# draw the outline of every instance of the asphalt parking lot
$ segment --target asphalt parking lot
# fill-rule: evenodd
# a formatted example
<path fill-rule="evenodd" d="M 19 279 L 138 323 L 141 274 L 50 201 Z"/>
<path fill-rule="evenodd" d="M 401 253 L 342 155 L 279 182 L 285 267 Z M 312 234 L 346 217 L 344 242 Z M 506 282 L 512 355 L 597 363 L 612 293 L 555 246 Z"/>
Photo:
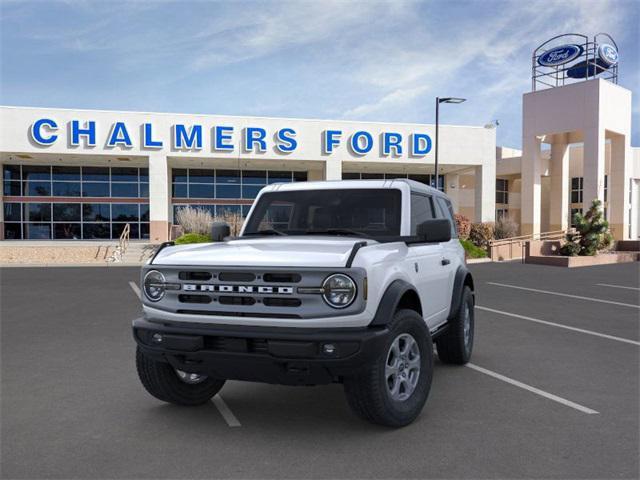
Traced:
<path fill-rule="evenodd" d="M 140 313 L 139 302 L 129 282 L 138 282 L 138 268 L 5 268 L 0 272 L 1 356 L 1 478 L 639 478 L 640 281 L 638 263 L 568 270 L 516 263 L 472 265 L 477 290 L 476 343 L 471 366 L 453 367 L 437 363 L 430 397 L 420 419 L 404 429 L 392 430 L 364 423 L 351 413 L 339 385 L 304 388 L 228 382 L 214 403 L 195 408 L 181 408 L 163 404 L 148 395 L 137 380 L 129 322 Z"/>

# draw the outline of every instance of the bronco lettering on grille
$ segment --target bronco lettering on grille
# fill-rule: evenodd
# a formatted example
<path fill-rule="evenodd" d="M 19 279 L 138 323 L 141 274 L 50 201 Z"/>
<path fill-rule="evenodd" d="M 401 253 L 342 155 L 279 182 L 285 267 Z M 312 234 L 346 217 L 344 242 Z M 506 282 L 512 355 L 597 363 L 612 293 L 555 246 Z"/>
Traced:
<path fill-rule="evenodd" d="M 183 284 L 183 290 L 186 291 L 212 292 L 227 293 L 240 293 L 275 294 L 289 295 L 293 293 L 293 287 L 283 286 L 262 286 L 240 285 L 224 285 L 202 284 Z"/>

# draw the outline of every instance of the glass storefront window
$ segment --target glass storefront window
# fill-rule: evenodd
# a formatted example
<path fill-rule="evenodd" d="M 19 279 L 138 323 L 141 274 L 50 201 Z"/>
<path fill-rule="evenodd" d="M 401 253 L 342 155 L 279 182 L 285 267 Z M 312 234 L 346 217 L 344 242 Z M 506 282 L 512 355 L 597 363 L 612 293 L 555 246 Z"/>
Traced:
<path fill-rule="evenodd" d="M 81 225 L 78 223 L 54 223 L 54 239 L 82 239 L 81 229 Z"/>
<path fill-rule="evenodd" d="M 109 167 L 82 167 L 82 181 L 96 181 L 109 182 L 110 175 L 109 174 Z"/>
<path fill-rule="evenodd" d="M 84 221 L 111 221 L 110 204 L 106 203 L 88 203 L 88 204 L 82 204 L 83 218 Z"/>
<path fill-rule="evenodd" d="M 20 181 L 21 179 L 21 169 L 20 165 L 3 165 L 3 180 L 7 181 L 11 180 L 15 180 Z"/>
<path fill-rule="evenodd" d="M 5 235 L 5 239 L 10 240 L 15 240 L 22 239 L 22 223 L 5 223 L 4 225 Z"/>
<path fill-rule="evenodd" d="M 24 229 L 23 235 L 25 239 L 51 239 L 51 223 L 26 223 L 22 225 Z"/>
<path fill-rule="evenodd" d="M 111 238 L 110 227 L 110 223 L 83 223 L 83 239 L 107 239 Z"/>
<path fill-rule="evenodd" d="M 42 222 L 51 220 L 51 203 L 24 203 L 24 220 L 31 222 Z"/>
<path fill-rule="evenodd" d="M 189 183 L 189 198 L 215 198 L 215 189 L 213 184 L 199 184 Z"/>
<path fill-rule="evenodd" d="M 32 181 L 36 180 L 49 181 L 51 180 L 51 167 L 47 166 L 42 166 L 22 165 L 22 179 L 26 181 Z"/>
<path fill-rule="evenodd" d="M 240 184 L 240 170 L 217 170 L 216 183 L 221 184 L 230 184 L 228 183 L 236 184 Z"/>
<path fill-rule="evenodd" d="M 73 167 L 57 166 L 53 166 L 52 169 L 52 177 L 54 181 L 58 180 L 63 181 L 80 181 L 80 167 Z"/>
<path fill-rule="evenodd" d="M 25 196 L 51 196 L 51 183 L 48 181 L 30 181 L 25 183 L 24 192 Z"/>
<path fill-rule="evenodd" d="M 240 198 L 241 192 L 240 185 L 216 185 L 217 193 L 217 198 L 226 199 L 231 199 Z"/>
<path fill-rule="evenodd" d="M 22 220 L 21 209 L 21 203 L 5 203 L 4 206 L 4 222 L 18 221 L 18 222 Z"/>
<path fill-rule="evenodd" d="M 138 183 L 111 183 L 111 197 L 138 197 Z"/>
<path fill-rule="evenodd" d="M 62 203 L 58 204 L 53 204 L 53 222 L 62 221 L 74 221 L 79 222 L 81 215 L 81 205 L 76 203 Z"/>
<path fill-rule="evenodd" d="M 91 183 L 87 182 L 82 184 L 82 197 L 109 197 L 110 195 L 109 183 Z"/>
<path fill-rule="evenodd" d="M 4 181 L 3 186 L 3 194 L 6 196 L 21 196 L 22 194 L 21 182 L 17 181 Z"/>
<path fill-rule="evenodd" d="M 138 206 L 137 204 L 115 204 L 115 203 L 111 205 L 112 213 L 112 218 L 113 222 L 127 222 L 138 221 L 139 217 Z"/>
<path fill-rule="evenodd" d="M 55 180 L 52 184 L 52 188 L 53 196 L 76 197 L 81 195 L 81 188 L 80 183 L 70 182 L 56 182 Z"/>

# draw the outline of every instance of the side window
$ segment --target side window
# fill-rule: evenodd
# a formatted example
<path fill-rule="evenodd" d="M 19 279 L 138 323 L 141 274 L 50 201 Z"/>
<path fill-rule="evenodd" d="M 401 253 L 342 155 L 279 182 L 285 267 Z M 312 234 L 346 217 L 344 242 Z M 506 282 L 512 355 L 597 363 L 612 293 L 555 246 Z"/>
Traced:
<path fill-rule="evenodd" d="M 450 220 L 451 228 L 451 234 L 453 239 L 458 237 L 452 204 L 448 199 L 437 197 L 436 202 L 439 208 L 439 215 L 437 216 Z"/>
<path fill-rule="evenodd" d="M 411 196 L 411 235 L 415 235 L 419 224 L 427 220 L 435 218 L 432 200 L 430 196 L 412 193 Z"/>

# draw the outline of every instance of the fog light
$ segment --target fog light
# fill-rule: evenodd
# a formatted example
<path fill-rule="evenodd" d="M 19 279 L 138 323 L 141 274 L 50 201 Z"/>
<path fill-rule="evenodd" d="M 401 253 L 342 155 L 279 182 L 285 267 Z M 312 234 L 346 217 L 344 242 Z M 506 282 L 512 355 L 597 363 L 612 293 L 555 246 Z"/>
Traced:
<path fill-rule="evenodd" d="M 152 341 L 155 343 L 162 343 L 163 340 L 163 336 L 161 334 L 157 333 L 155 333 L 152 337 Z"/>
<path fill-rule="evenodd" d="M 333 354 L 336 352 L 336 348 L 334 344 L 324 344 L 323 347 L 323 352 L 326 354 L 332 355 Z"/>

